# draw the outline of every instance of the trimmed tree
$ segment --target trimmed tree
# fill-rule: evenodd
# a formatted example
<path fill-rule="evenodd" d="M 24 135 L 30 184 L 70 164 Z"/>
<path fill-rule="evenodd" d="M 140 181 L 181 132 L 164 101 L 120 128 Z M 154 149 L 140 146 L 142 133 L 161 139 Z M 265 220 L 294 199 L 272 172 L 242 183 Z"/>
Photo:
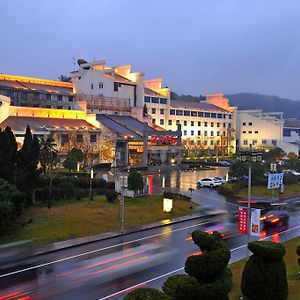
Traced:
<path fill-rule="evenodd" d="M 77 165 L 78 162 L 82 162 L 84 157 L 83 153 L 80 149 L 74 148 L 69 151 L 65 160 L 62 165 L 70 171 L 76 169 Z"/>
<path fill-rule="evenodd" d="M 279 300 L 287 299 L 288 293 L 288 287 L 286 273 L 286 267 L 283 258 L 285 254 L 286 250 L 283 244 L 266 241 L 255 241 L 248 244 L 248 248 L 253 254 L 247 262 L 243 270 L 241 288 L 243 295 L 252 300 L 258 300 L 265 299 L 268 294 L 268 299 Z"/>
<path fill-rule="evenodd" d="M 131 170 L 128 177 L 128 189 L 136 192 L 140 190 L 143 190 L 144 185 L 143 178 L 141 174 L 135 170 Z"/>

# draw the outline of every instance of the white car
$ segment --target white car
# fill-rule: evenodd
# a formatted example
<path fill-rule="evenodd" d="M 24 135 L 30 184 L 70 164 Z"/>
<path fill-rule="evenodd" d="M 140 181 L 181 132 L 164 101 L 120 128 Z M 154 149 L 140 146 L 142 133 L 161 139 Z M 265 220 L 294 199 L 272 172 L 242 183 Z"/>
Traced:
<path fill-rule="evenodd" d="M 197 186 L 198 188 L 203 187 L 212 187 L 210 188 L 216 187 L 222 185 L 222 182 L 221 181 L 216 179 L 212 177 L 208 177 L 210 178 L 204 178 L 200 180 L 197 181 Z"/>
<path fill-rule="evenodd" d="M 227 183 L 226 182 L 226 179 L 223 177 L 219 177 L 215 176 L 214 179 L 221 182 L 223 184 Z"/>

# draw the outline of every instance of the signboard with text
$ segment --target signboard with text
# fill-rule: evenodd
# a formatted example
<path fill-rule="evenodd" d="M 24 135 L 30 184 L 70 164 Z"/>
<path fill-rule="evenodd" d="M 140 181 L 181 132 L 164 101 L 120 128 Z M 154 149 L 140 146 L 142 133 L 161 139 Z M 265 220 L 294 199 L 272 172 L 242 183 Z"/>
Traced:
<path fill-rule="evenodd" d="M 260 222 L 261 210 L 259 209 L 251 209 L 250 229 L 250 235 L 255 236 L 259 236 L 260 234 Z"/>
<path fill-rule="evenodd" d="M 177 141 L 177 137 L 175 136 L 165 135 L 159 136 L 153 135 L 152 137 L 151 135 L 150 143 L 156 145 L 164 145 L 162 144 L 171 145 L 176 145 Z"/>
<path fill-rule="evenodd" d="M 280 188 L 280 187 L 283 183 L 283 173 L 273 173 L 275 174 L 269 173 L 268 176 L 268 181 L 267 188 L 269 189 L 273 189 Z"/>
<path fill-rule="evenodd" d="M 247 234 L 248 222 L 248 209 L 243 207 L 239 207 L 238 225 L 238 229 L 239 233 L 243 234 Z"/>

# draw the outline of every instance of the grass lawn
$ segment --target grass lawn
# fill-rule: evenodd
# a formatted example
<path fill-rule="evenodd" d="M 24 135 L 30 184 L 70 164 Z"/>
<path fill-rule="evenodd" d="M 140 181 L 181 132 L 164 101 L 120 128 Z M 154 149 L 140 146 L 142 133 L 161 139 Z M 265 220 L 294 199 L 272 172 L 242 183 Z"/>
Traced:
<path fill-rule="evenodd" d="M 251 190 L 251 194 L 253 197 L 257 197 L 272 198 L 272 190 L 268 190 L 266 186 L 252 186 Z M 300 194 L 300 184 L 294 184 L 292 185 L 285 185 L 285 187 L 284 194 L 280 196 L 282 197 L 288 197 L 296 194 Z M 248 195 L 248 191 L 246 186 L 240 190 L 235 196 L 247 199 Z M 278 198 L 279 194 L 279 189 L 275 189 L 275 198 Z M 228 183 L 229 186 L 232 183 Z"/>
<path fill-rule="evenodd" d="M 80 201 L 72 200 L 55 202 L 50 210 L 44 205 L 32 207 L 28 209 L 23 217 L 26 225 L 12 228 L 8 230 L 7 229 L 0 233 L 0 244 L 23 240 L 33 240 L 39 244 L 58 241 L 102 233 L 115 230 L 119 230 L 121 224 L 118 217 L 119 211 L 119 206 L 118 202 L 113 204 L 106 201 L 106 196 L 96 196 L 91 205 L 86 198 Z M 173 211 L 170 213 L 162 213 L 162 196 L 151 196 L 147 197 L 141 197 L 133 199 L 126 198 L 125 203 L 125 228 L 149 223 L 157 221 L 186 215 L 193 212 L 197 205 L 192 203 L 194 209 L 190 209 L 190 202 L 185 200 L 175 200 L 173 204 Z"/>
<path fill-rule="evenodd" d="M 297 259 L 296 248 L 300 243 L 300 237 L 289 241 L 285 243 L 287 250 L 287 252 L 284 258 L 286 264 L 288 284 L 289 288 L 289 293 L 288 300 L 300 300 L 300 275 L 297 274 L 300 270 L 300 266 L 298 266 Z M 238 300 L 241 294 L 240 290 L 240 286 L 242 275 L 243 267 L 244 269 L 245 259 L 235 263 L 229 266 L 233 274 L 233 288 L 230 294 L 229 293 L 230 300 Z"/>

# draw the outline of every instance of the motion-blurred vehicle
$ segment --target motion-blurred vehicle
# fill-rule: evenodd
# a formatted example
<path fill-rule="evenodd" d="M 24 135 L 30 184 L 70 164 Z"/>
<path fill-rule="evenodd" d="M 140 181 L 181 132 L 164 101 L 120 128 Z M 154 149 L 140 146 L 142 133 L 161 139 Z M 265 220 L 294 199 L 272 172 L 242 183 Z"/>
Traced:
<path fill-rule="evenodd" d="M 222 182 L 221 181 L 216 179 L 213 177 L 207 177 L 209 178 L 204 178 L 200 180 L 197 181 L 197 188 L 206 187 L 212 187 L 210 188 L 221 186 L 222 184 Z"/>
<path fill-rule="evenodd" d="M 271 210 L 264 214 L 260 219 L 263 225 L 264 231 L 266 228 L 277 227 L 283 227 L 288 228 L 289 218 L 289 217 L 288 213 L 284 210 Z"/>
<path fill-rule="evenodd" d="M 226 167 L 230 167 L 231 165 L 231 163 L 227 161 L 219 161 L 219 164 L 222 166 Z"/>

